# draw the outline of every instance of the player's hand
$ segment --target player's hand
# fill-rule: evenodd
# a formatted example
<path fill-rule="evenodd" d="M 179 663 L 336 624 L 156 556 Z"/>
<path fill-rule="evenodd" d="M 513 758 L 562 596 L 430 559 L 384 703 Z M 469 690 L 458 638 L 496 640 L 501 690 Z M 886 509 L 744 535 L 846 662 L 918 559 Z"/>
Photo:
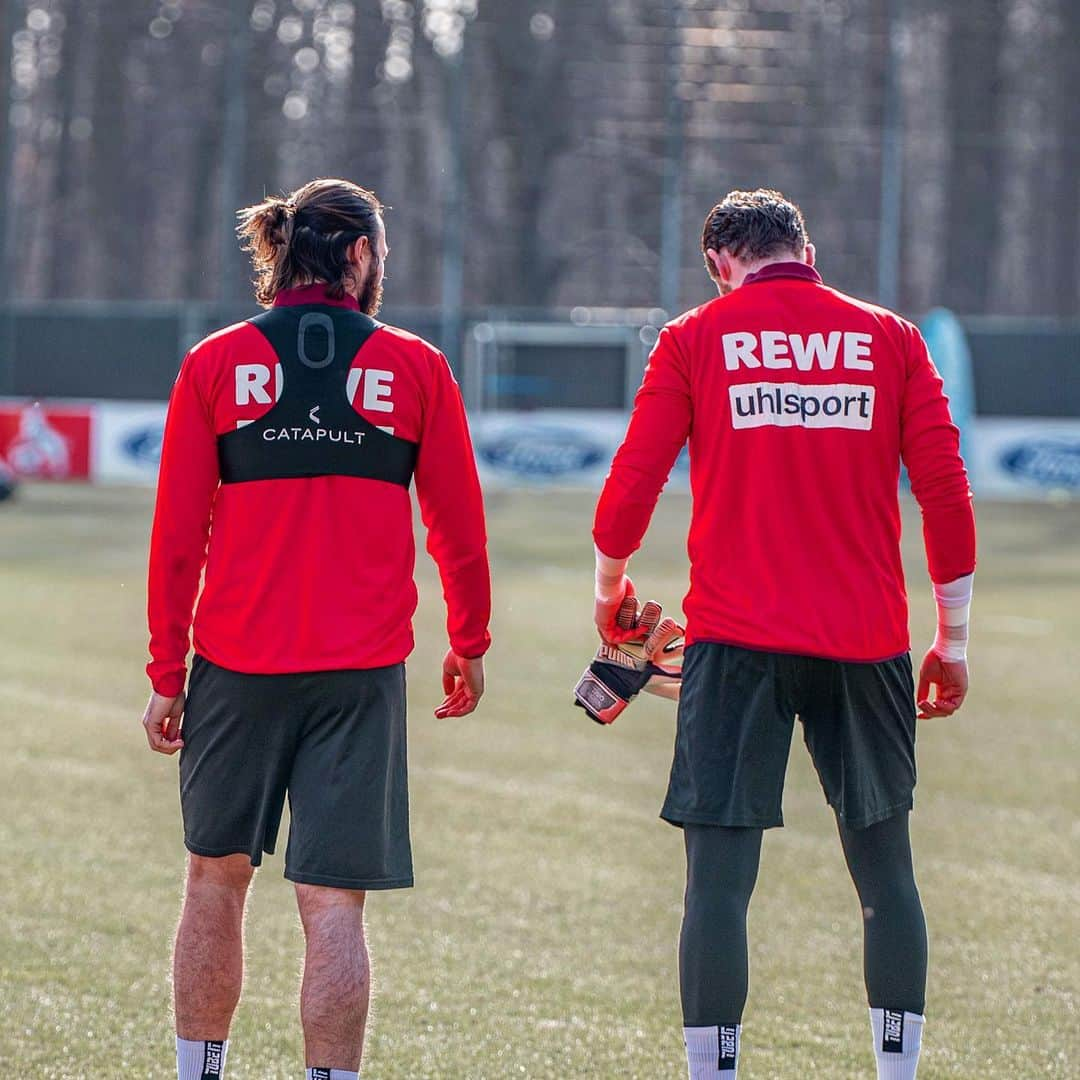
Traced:
<path fill-rule="evenodd" d="M 595 598 L 594 621 L 602 641 L 610 645 L 617 645 L 633 639 L 638 633 L 636 628 L 625 629 L 618 625 L 618 615 L 623 601 L 636 595 L 633 583 L 629 577 L 624 575 L 623 580 L 623 588 L 610 599 Z"/>
<path fill-rule="evenodd" d="M 634 637 L 618 646 L 603 642 L 589 667 L 583 674 L 574 691 L 574 703 L 599 724 L 611 724 L 642 689 L 673 700 L 679 700 L 685 629 L 670 618 L 663 619 L 661 606 L 653 601 L 640 606 L 635 596 L 626 597 L 615 619 L 619 631 L 630 631 Z"/>
<path fill-rule="evenodd" d="M 142 721 L 150 748 L 155 751 L 167 755 L 174 754 L 184 746 L 180 733 L 180 727 L 185 705 L 185 696 L 184 691 L 172 699 L 153 692 L 146 707 Z"/>
<path fill-rule="evenodd" d="M 968 669 L 966 661 L 944 661 L 932 648 L 926 655 L 922 663 L 919 675 L 916 697 L 919 720 L 952 715 L 961 707 L 968 690 Z M 936 687 L 936 693 L 932 701 L 930 697 L 931 686 Z"/>
<path fill-rule="evenodd" d="M 473 712 L 484 692 L 485 684 L 484 664 L 483 657 L 469 658 L 457 656 L 451 648 L 444 657 L 442 673 L 443 689 L 446 697 L 433 713 L 437 719 L 463 716 Z"/>

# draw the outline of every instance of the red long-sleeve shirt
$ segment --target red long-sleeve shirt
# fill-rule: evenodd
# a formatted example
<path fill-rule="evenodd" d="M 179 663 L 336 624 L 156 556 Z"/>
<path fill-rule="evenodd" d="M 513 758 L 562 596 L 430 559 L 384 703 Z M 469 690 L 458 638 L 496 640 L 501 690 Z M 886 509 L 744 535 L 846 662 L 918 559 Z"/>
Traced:
<path fill-rule="evenodd" d="M 684 605 L 688 638 L 832 659 L 870 662 L 897 656 L 909 648 L 907 599 L 900 555 L 899 468 L 902 459 L 923 514 L 925 542 L 932 581 L 942 584 L 974 571 L 975 533 L 970 490 L 942 383 L 917 328 L 894 314 L 826 287 L 813 268 L 791 262 L 768 265 L 735 290 L 677 318 L 661 331 L 636 399 L 627 434 L 614 460 L 596 511 L 594 538 L 600 552 L 622 559 L 636 550 L 648 526 L 657 498 L 688 437 L 693 510 L 688 541 L 692 581 Z"/>
<path fill-rule="evenodd" d="M 204 566 L 205 577 L 194 620 L 194 650 L 220 666 L 245 673 L 277 673 L 385 666 L 403 660 L 413 647 L 411 620 L 418 599 L 413 577 L 415 554 L 410 494 L 404 486 L 381 481 L 339 475 L 220 484 L 217 437 L 267 413 L 276 398 L 278 358 L 260 330 L 242 322 L 204 339 L 185 358 L 169 401 L 150 549 L 148 601 L 151 661 L 146 668 L 156 691 L 170 697 L 182 690 L 194 607 Z M 447 608 L 450 645 L 459 656 L 479 657 L 489 646 L 490 584 L 482 499 L 461 395 L 443 356 L 419 337 L 386 325 L 375 331 L 352 360 L 349 390 L 357 413 L 419 446 L 414 479 L 431 555 L 439 567 Z M 320 285 L 280 293 L 274 304 L 357 304 L 351 299 L 332 301 Z"/>

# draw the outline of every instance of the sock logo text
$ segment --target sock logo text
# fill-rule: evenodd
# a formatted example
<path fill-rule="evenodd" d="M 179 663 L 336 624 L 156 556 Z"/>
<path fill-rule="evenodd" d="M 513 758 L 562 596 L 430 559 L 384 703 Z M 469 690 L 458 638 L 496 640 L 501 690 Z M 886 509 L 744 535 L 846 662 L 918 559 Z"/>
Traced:
<path fill-rule="evenodd" d="M 206 1041 L 205 1046 L 203 1072 L 203 1080 L 214 1080 L 222 1076 L 223 1056 L 223 1043 L 219 1041 Z"/>
<path fill-rule="evenodd" d="M 736 1065 L 738 1046 L 738 1029 L 733 1026 L 718 1026 L 719 1057 L 718 1067 L 722 1069 L 734 1069 Z"/>
<path fill-rule="evenodd" d="M 903 1021 L 904 1015 L 902 1011 L 883 1010 L 883 1030 L 882 1051 L 903 1053 Z"/>

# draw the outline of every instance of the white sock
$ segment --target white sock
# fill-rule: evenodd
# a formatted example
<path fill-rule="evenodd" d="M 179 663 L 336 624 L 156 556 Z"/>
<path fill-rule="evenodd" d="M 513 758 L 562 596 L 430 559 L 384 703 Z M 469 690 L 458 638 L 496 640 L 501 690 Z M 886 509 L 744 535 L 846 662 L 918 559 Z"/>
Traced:
<path fill-rule="evenodd" d="M 177 1080 L 216 1080 L 224 1075 L 224 1068 L 228 1045 L 228 1040 L 221 1041 L 209 1040 L 188 1040 L 177 1037 L 176 1042 Z"/>
<path fill-rule="evenodd" d="M 735 1080 L 740 1047 L 741 1025 L 717 1025 L 706 1027 L 683 1027 L 688 1066 L 689 1080 Z"/>
<path fill-rule="evenodd" d="M 870 1008 L 870 1016 L 879 1080 L 915 1080 L 921 1047 L 922 1030 L 925 1020 L 924 1016 L 902 1011 Z"/>
<path fill-rule="evenodd" d="M 306 1080 L 359 1080 L 360 1073 L 347 1070 L 322 1068 L 318 1067 L 310 1067 L 306 1069 Z"/>

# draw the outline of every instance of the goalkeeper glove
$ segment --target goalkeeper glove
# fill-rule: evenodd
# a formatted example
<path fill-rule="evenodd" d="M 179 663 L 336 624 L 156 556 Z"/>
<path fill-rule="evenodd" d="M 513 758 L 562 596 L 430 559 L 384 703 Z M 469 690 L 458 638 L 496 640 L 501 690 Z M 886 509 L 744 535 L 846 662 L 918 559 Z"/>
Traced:
<path fill-rule="evenodd" d="M 660 605 L 651 601 L 639 608 L 637 599 L 631 595 L 624 598 L 614 622 L 617 628 L 630 639 L 618 644 L 602 643 L 589 667 L 583 674 L 574 691 L 575 705 L 584 709 L 596 723 L 611 724 L 641 690 L 674 699 L 679 696 L 684 629 L 671 618 L 663 619 Z"/>

